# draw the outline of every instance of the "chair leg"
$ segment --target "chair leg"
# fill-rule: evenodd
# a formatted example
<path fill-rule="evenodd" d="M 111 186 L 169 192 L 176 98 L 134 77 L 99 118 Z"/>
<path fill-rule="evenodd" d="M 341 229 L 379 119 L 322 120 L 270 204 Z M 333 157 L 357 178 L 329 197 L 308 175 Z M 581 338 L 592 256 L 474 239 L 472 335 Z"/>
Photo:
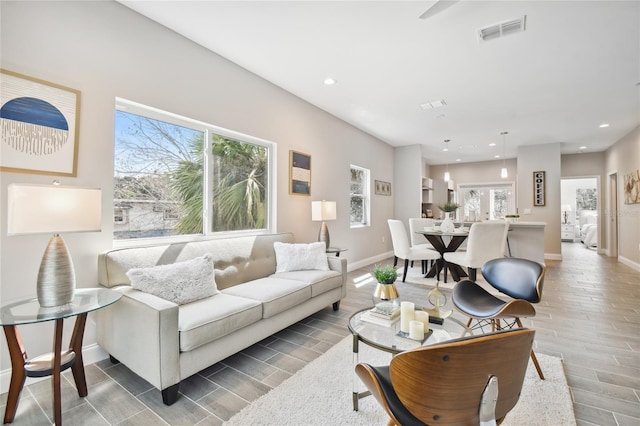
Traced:
<path fill-rule="evenodd" d="M 410 267 L 411 266 L 412 269 L 414 265 L 414 261 L 412 259 L 411 263 Z"/>
<path fill-rule="evenodd" d="M 402 281 L 403 282 L 405 282 L 407 273 L 408 271 L 409 264 L 409 260 L 407 259 L 405 259 L 404 270 Z"/>
<path fill-rule="evenodd" d="M 469 267 L 468 270 L 469 280 L 476 282 L 477 272 L 476 268 L 473 268 Z"/>
<path fill-rule="evenodd" d="M 394 256 L 394 261 L 393 266 L 395 267 L 397 266 L 398 258 L 397 256 Z"/>
<path fill-rule="evenodd" d="M 531 352 L 531 359 L 534 364 L 534 365 L 541 380 L 545 380 L 543 373 L 533 350 Z M 520 328 L 523 328 L 522 322 L 521 322 L 520 318 L 516 318 L 515 320 L 517 324 Z"/>

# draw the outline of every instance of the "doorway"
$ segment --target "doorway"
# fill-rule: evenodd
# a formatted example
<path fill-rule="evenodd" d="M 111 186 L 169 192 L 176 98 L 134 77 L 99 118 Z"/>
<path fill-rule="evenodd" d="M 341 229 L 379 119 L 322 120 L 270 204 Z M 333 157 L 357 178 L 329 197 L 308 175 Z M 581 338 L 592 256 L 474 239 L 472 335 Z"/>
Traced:
<path fill-rule="evenodd" d="M 618 257 L 618 235 L 617 212 L 617 207 L 618 203 L 617 196 L 618 192 L 617 191 L 618 186 L 617 181 L 617 173 L 613 173 L 609 175 L 608 188 L 608 195 L 609 193 L 607 209 L 609 213 L 606 218 L 605 226 L 607 227 L 607 234 L 609 237 L 607 243 L 608 256 L 612 257 Z"/>
<path fill-rule="evenodd" d="M 587 177 L 565 178 L 561 179 L 561 216 L 562 242 L 581 244 L 584 248 L 595 251 L 600 249 L 600 238 L 601 233 L 598 226 L 600 222 L 599 214 L 600 206 L 600 197 L 599 180 L 597 176 Z"/>

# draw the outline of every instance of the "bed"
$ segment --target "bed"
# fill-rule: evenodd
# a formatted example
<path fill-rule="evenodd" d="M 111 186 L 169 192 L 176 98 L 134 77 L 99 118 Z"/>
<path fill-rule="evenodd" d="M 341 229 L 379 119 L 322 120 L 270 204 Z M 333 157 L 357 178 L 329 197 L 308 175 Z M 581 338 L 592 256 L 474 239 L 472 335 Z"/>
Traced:
<path fill-rule="evenodd" d="M 598 243 L 597 218 L 598 220 L 597 211 L 584 210 L 580 212 L 580 237 L 581 241 L 585 246 L 589 248 L 593 247 L 597 247 Z"/>

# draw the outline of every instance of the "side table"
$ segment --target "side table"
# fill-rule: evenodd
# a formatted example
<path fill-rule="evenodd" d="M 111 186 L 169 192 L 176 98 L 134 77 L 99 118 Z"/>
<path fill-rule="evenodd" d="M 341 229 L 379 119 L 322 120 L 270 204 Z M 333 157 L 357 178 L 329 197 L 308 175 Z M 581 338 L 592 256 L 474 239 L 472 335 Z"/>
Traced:
<path fill-rule="evenodd" d="M 11 360 L 12 369 L 11 378 L 4 418 L 4 423 L 11 423 L 14 419 L 20 395 L 27 377 L 43 377 L 52 376 L 54 421 L 56 425 L 61 425 L 61 397 L 60 384 L 62 371 L 71 368 L 79 396 L 83 397 L 88 394 L 82 356 L 82 344 L 87 314 L 92 311 L 103 308 L 120 300 L 121 294 L 112 290 L 99 288 L 76 289 L 73 300 L 69 303 L 61 306 L 44 308 L 39 305 L 37 299 L 26 299 L 8 304 L 0 308 L 0 321 L 5 333 Z M 17 329 L 18 325 L 32 324 L 46 321 L 55 321 L 53 352 L 30 360 L 28 358 Z M 68 351 L 62 352 L 63 320 L 75 316 L 76 320 Z"/>
<path fill-rule="evenodd" d="M 328 254 L 335 253 L 335 257 L 339 257 L 341 252 L 349 250 L 347 249 L 335 247 L 329 247 L 326 249 L 326 253 Z"/>

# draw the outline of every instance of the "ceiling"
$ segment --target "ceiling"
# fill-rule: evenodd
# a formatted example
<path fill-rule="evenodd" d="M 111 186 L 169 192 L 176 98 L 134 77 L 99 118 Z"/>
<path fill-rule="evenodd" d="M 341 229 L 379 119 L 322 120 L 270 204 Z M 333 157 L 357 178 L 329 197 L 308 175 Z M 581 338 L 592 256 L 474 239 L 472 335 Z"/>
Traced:
<path fill-rule="evenodd" d="M 506 130 L 504 158 L 516 158 L 517 146 L 560 143 L 562 154 L 603 151 L 640 124 L 640 1 L 350 1 L 121 1 L 119 2 L 393 146 L 420 145 L 428 164 L 493 160 L 504 151 L 501 133 Z M 478 29 L 525 16 L 525 31 L 479 42 Z M 421 104 L 444 100 L 446 106 L 423 110 Z M 338 82 L 330 87 L 322 82 L 329 76 Z M 442 152 L 447 138 L 450 152 Z M 428 17 L 420 18 L 429 8 Z"/>

